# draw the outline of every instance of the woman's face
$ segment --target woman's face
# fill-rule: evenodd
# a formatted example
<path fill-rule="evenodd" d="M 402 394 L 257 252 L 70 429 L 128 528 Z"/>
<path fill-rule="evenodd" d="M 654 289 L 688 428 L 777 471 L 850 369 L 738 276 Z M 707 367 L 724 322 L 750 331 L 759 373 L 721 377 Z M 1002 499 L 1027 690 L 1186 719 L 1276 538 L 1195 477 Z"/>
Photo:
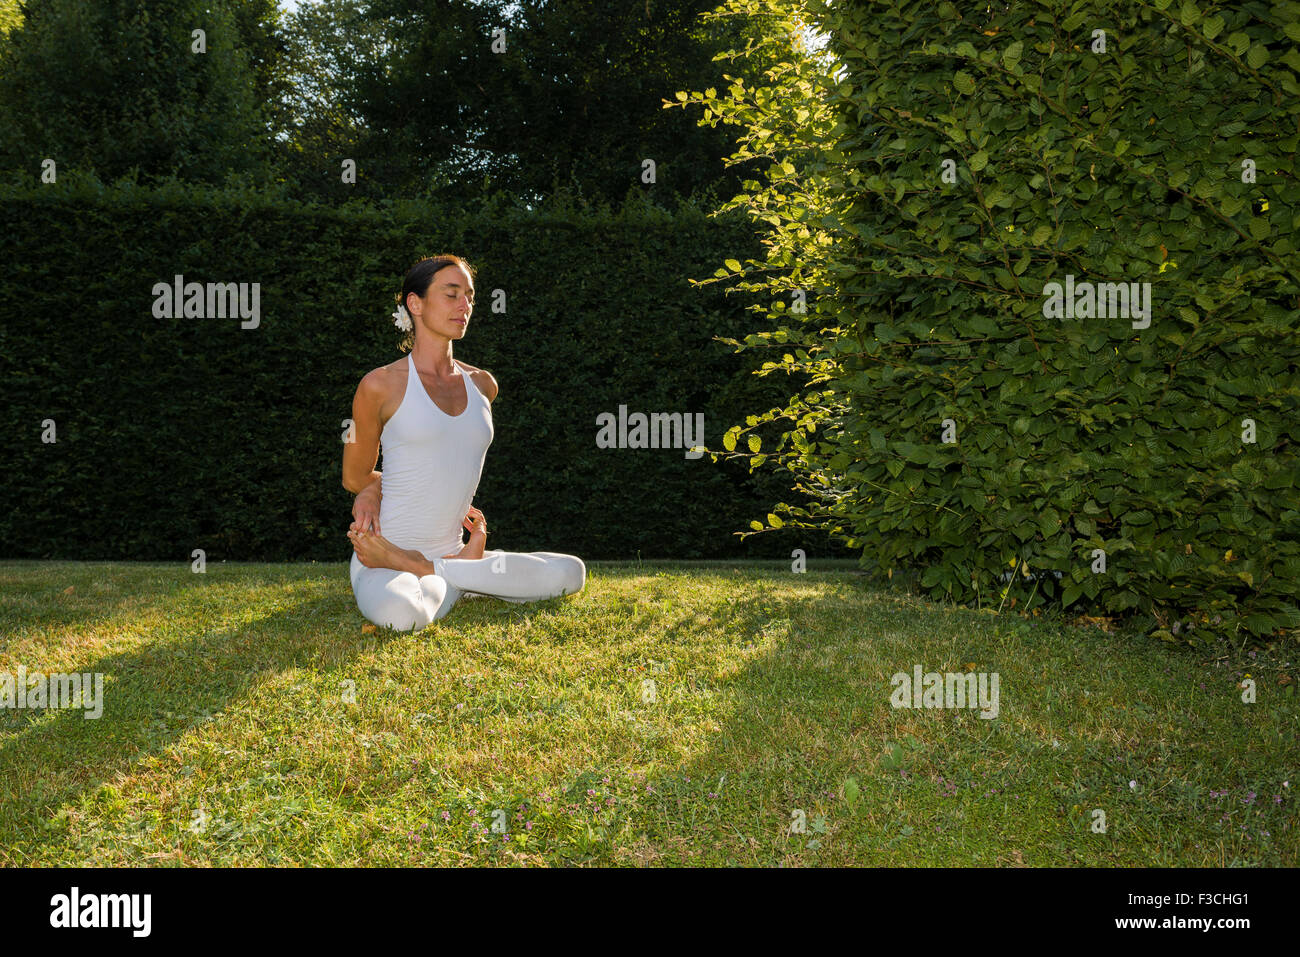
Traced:
<path fill-rule="evenodd" d="M 459 339 L 464 336 L 474 304 L 475 292 L 472 280 L 465 269 L 457 263 L 444 267 L 435 274 L 421 302 L 422 307 L 419 321 L 432 332 L 448 339 Z"/>

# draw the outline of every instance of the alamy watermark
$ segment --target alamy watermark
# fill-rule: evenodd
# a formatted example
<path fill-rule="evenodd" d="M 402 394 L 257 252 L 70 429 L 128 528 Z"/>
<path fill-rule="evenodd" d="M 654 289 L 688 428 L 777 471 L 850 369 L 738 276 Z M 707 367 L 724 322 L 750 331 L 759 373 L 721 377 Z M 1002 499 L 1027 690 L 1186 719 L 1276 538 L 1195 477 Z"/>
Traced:
<path fill-rule="evenodd" d="M 158 282 L 151 289 L 155 298 L 152 313 L 155 318 L 240 318 L 242 329 L 256 329 L 260 323 L 260 283 L 210 282 L 205 284 L 194 281 L 186 283 L 181 274 L 176 274 L 172 283 Z"/>
<path fill-rule="evenodd" d="M 103 673 L 54 673 L 30 672 L 20 664 L 16 674 L 0 671 L 0 708 L 53 708 L 57 709 L 85 708 L 84 719 L 97 719 L 102 716 Z"/>
<path fill-rule="evenodd" d="M 685 459 L 699 459 L 703 453 L 704 413 L 695 413 L 693 423 L 691 413 L 651 413 L 648 418 L 645 413 L 635 412 L 628 414 L 626 405 L 619 405 L 617 420 L 611 412 L 602 412 L 596 418 L 596 424 L 601 427 L 597 434 L 596 443 L 598 448 L 672 448 L 685 449 Z"/>
<path fill-rule="evenodd" d="M 49 921 L 52 928 L 126 928 L 131 930 L 134 937 L 148 937 L 151 932 L 151 893 L 100 894 L 82 893 L 78 886 L 72 886 L 69 894 L 56 894 L 50 898 L 51 913 Z"/>
<path fill-rule="evenodd" d="M 1057 282 L 1049 282 L 1044 285 L 1042 315 L 1048 319 L 1101 318 L 1135 319 L 1132 324 L 1133 329 L 1144 329 L 1150 327 L 1151 309 L 1151 282 L 1120 283 L 1083 281 L 1076 284 L 1073 274 L 1067 274 L 1064 285 Z"/>
<path fill-rule="evenodd" d="M 999 715 L 999 674 L 979 672 L 951 673 L 924 672 L 920 664 L 914 666 L 912 675 L 900 671 L 892 676 L 891 683 L 895 690 L 889 699 L 893 708 L 981 708 L 981 719 L 993 719 Z"/>

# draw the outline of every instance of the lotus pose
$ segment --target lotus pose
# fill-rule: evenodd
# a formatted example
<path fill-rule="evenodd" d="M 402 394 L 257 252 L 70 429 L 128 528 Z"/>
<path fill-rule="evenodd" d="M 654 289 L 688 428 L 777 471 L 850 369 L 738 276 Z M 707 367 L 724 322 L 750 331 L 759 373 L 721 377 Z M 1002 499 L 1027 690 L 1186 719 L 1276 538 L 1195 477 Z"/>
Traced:
<path fill-rule="evenodd" d="M 406 273 L 394 322 L 408 334 L 401 347 L 411 351 L 407 357 L 369 372 L 360 382 L 353 403 L 354 440 L 343 447 L 343 486 L 357 495 L 348 536 L 354 548 L 349 575 L 360 612 L 372 623 L 401 630 L 420 629 L 445 616 L 463 593 L 487 595 L 514 602 L 528 602 L 579 592 L 585 585 L 586 566 L 577 556 L 548 552 L 517 553 L 486 549 L 487 525 L 484 513 L 471 505 L 494 432 L 490 405 L 499 390 L 492 374 L 453 359 L 452 343 L 464 337 L 474 302 L 473 268 L 458 256 L 437 256 L 420 260 Z M 375 471 L 381 441 L 385 470 Z M 462 543 L 462 528 L 471 531 L 468 543 Z"/>

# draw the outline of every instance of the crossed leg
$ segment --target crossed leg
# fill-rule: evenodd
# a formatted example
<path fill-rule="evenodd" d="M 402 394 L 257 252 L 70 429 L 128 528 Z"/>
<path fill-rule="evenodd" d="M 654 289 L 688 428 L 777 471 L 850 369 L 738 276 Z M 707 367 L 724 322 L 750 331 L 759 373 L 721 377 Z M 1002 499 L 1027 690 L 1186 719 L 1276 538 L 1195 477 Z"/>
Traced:
<path fill-rule="evenodd" d="M 417 577 L 414 573 L 363 565 L 356 555 L 351 556 L 350 576 L 359 611 L 373 624 L 405 631 L 422 629 L 447 614 L 464 593 L 485 595 L 516 603 L 526 603 L 578 592 L 585 586 L 586 565 L 577 556 L 548 552 L 518 553 L 490 549 L 481 559 L 435 559 L 436 573 Z"/>

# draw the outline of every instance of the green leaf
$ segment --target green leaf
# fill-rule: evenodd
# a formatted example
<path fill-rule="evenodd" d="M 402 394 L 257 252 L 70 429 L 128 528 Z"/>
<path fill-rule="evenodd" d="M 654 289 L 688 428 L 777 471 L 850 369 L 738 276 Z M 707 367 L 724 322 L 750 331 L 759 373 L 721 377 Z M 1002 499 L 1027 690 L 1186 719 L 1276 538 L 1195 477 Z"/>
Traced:
<path fill-rule="evenodd" d="M 938 565 L 927 568 L 922 577 L 920 583 L 922 587 L 930 588 L 941 584 L 945 579 L 945 569 Z"/>
<path fill-rule="evenodd" d="M 1245 32 L 1234 32 L 1228 36 L 1225 43 L 1235 54 L 1239 55 L 1245 51 L 1250 44 L 1250 38 Z"/>
<path fill-rule="evenodd" d="M 747 444 L 751 453 L 756 453 L 760 451 L 761 445 L 761 438 L 757 435 L 751 435 L 747 439 Z"/>
<path fill-rule="evenodd" d="M 726 268 L 734 273 L 741 271 L 741 265 L 736 259 L 727 259 L 724 263 Z"/>
<path fill-rule="evenodd" d="M 1008 46 L 1003 52 L 1002 56 L 1003 62 L 1006 68 L 1013 73 L 1017 72 L 1016 68 L 1022 55 L 1024 45 L 1022 41 L 1017 40 Z"/>
<path fill-rule="evenodd" d="M 969 166 L 972 171 L 977 172 L 982 170 L 986 167 L 989 158 L 987 153 L 983 151 L 979 151 L 970 157 Z"/>
<path fill-rule="evenodd" d="M 1253 69 L 1258 69 L 1268 61 L 1269 55 L 1267 47 L 1263 43 L 1258 43 L 1251 47 L 1245 61 Z"/>
<path fill-rule="evenodd" d="M 961 93 L 969 95 L 973 93 L 975 89 L 975 83 L 973 78 L 967 73 L 963 71 L 958 71 L 953 78 L 954 87 Z"/>

